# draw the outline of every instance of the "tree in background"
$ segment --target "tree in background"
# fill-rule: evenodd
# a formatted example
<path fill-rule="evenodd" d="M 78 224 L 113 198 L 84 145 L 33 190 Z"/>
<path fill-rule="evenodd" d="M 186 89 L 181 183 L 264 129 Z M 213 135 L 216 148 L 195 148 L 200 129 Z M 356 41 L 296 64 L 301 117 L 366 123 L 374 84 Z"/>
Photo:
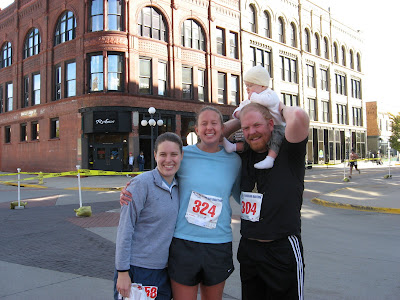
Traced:
<path fill-rule="evenodd" d="M 389 114 L 392 122 L 392 134 L 389 140 L 391 148 L 396 149 L 394 150 L 400 151 L 400 114 L 398 115 Z"/>

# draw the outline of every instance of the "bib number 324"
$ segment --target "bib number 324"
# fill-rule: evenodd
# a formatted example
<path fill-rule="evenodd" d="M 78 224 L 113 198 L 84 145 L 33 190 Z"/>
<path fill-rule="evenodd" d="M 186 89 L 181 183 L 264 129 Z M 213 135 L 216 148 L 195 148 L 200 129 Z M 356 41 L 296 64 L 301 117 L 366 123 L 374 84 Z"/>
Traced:
<path fill-rule="evenodd" d="M 215 228 L 220 214 L 222 209 L 222 198 L 202 194 L 192 191 L 185 217 L 189 223 L 199 226 L 211 229 Z"/>

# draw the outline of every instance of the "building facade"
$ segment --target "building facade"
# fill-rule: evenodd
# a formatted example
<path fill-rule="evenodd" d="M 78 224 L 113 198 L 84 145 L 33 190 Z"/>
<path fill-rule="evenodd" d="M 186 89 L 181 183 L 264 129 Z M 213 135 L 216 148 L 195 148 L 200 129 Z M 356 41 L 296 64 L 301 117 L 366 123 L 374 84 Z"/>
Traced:
<path fill-rule="evenodd" d="M 185 141 L 189 133 L 194 131 L 195 113 L 205 105 L 216 106 L 227 120 L 235 108 L 246 95 L 243 88 L 242 74 L 254 65 L 261 64 L 271 72 L 271 86 L 287 105 L 299 105 L 309 112 L 311 124 L 307 159 L 316 163 L 339 162 L 345 158 L 349 147 L 357 148 L 358 153 L 365 155 L 366 132 L 362 94 L 362 43 L 359 33 L 332 19 L 329 12 L 308 1 L 273 0 L 267 3 L 263 1 L 212 0 L 133 1 L 125 0 L 17 0 L 0 12 L 0 171 L 13 171 L 18 167 L 25 171 L 55 171 L 74 170 L 76 165 L 86 168 L 121 171 L 127 169 L 128 153 L 133 151 L 135 158 L 142 149 L 146 158 L 146 168 L 150 168 L 151 139 L 166 131 L 176 132 Z M 163 126 L 142 126 L 140 121 L 149 119 L 148 107 L 156 107 L 155 119 L 163 119 Z"/>
<path fill-rule="evenodd" d="M 392 134 L 392 123 L 389 112 L 385 111 L 378 103 L 376 100 L 371 102 L 366 102 L 367 126 L 368 155 L 376 157 L 377 152 L 378 153 L 385 158 L 388 154 L 388 150 L 390 145 L 389 140 Z M 394 149 L 392 149 L 392 156 L 396 155 L 397 151 Z"/>

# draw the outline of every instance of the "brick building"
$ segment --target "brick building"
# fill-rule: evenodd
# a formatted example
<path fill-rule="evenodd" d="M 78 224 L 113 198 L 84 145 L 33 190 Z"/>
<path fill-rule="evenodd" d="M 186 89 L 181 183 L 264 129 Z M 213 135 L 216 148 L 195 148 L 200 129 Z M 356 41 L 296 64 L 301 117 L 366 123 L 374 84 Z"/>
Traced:
<path fill-rule="evenodd" d="M 129 152 L 133 152 L 136 157 L 142 149 L 146 158 L 146 168 L 150 168 L 150 128 L 141 126 L 141 120 L 148 117 L 147 109 L 152 106 L 156 108 L 155 117 L 164 121 L 164 126 L 154 126 L 154 136 L 166 131 L 176 132 L 185 140 L 188 133 L 193 130 L 195 112 L 207 103 L 218 107 L 228 119 L 239 100 L 239 79 L 241 68 L 238 52 L 239 14 L 238 1 L 146 1 L 94 0 L 90 1 L 70 0 L 18 0 L 0 12 L 0 43 L 1 47 L 0 91 L 2 106 L 0 116 L 0 170 L 13 172 L 18 166 L 24 171 L 53 171 L 74 170 L 77 164 L 85 168 L 112 170 L 126 169 Z M 226 36 L 217 36 L 217 28 L 226 28 Z M 223 55 L 217 54 L 217 48 L 225 47 Z M 224 44 L 216 43 L 217 39 L 222 39 Z"/>
<path fill-rule="evenodd" d="M 389 139 L 392 134 L 392 123 L 389 112 L 384 109 L 379 105 L 377 101 L 373 101 L 371 102 L 366 102 L 367 126 L 368 152 L 370 154 L 377 154 L 378 152 L 383 156 L 387 156 L 388 154 Z M 397 152 L 393 148 L 392 155 L 393 155 Z"/>
<path fill-rule="evenodd" d="M 206 104 L 216 106 L 227 120 L 244 95 L 242 73 L 257 64 L 265 66 L 271 73 L 271 86 L 287 105 L 300 105 L 310 113 L 311 125 L 307 159 L 317 163 L 328 161 L 339 162 L 344 159 L 351 145 L 364 157 L 366 146 L 365 107 L 362 97 L 362 41 L 358 32 L 333 19 L 328 11 L 308 1 L 298 0 L 273 0 L 269 1 L 209 0 L 134 1 L 122 0 L 17 0 L 0 13 L 0 171 L 14 171 L 18 166 L 24 171 L 55 171 L 74 170 L 77 163 L 84 168 L 111 170 L 124 170 L 127 166 L 128 153 L 133 151 L 135 158 L 142 149 L 147 159 L 146 168 L 150 168 L 151 131 L 149 126 L 141 126 L 141 120 L 150 118 L 147 109 L 152 106 L 156 108 L 155 119 L 162 119 L 164 124 L 154 127 L 154 136 L 166 131 L 177 132 L 185 142 L 189 132 L 193 131 L 195 112 Z M 322 150 L 323 160 L 318 158 Z"/>

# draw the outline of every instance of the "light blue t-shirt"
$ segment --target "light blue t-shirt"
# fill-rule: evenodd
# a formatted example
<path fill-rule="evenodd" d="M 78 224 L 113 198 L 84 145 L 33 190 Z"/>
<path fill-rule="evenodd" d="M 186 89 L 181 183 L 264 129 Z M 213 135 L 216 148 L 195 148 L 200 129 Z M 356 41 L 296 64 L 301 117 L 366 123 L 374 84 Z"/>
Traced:
<path fill-rule="evenodd" d="M 195 145 L 184 147 L 184 157 L 177 175 L 179 183 L 180 205 L 174 236 L 174 237 L 196 242 L 209 243 L 224 243 L 232 241 L 231 218 L 232 213 L 229 200 L 231 194 L 238 203 L 240 196 L 240 180 L 241 158 L 235 153 L 227 153 L 222 147 L 219 152 L 213 153 L 204 152 Z M 222 198 L 222 210 L 218 220 L 216 228 L 210 229 L 202 227 L 189 223 L 185 217 L 192 191 L 211 196 Z"/>

